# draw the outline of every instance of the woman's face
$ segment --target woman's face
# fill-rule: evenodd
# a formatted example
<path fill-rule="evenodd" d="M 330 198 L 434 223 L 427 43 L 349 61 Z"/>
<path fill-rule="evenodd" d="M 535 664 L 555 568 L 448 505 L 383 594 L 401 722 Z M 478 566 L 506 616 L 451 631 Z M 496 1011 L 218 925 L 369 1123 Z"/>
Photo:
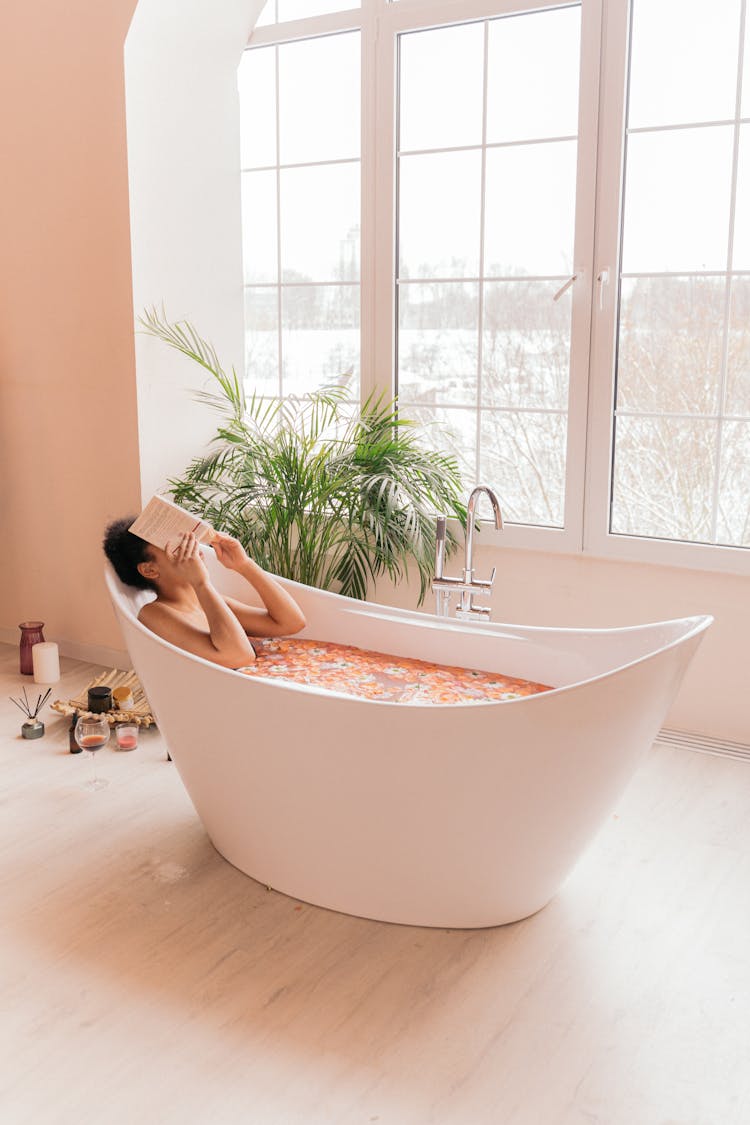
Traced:
<path fill-rule="evenodd" d="M 160 580 L 168 579 L 173 574 L 174 563 L 167 551 L 150 544 L 145 552 L 144 561 L 138 565 L 138 569 L 140 573 L 154 583 L 158 584 Z"/>

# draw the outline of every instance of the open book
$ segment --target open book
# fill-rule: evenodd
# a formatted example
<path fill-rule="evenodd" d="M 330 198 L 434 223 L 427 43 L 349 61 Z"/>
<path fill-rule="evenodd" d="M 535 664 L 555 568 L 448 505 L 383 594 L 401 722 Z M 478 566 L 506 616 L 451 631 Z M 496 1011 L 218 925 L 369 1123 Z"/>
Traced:
<path fill-rule="evenodd" d="M 181 508 L 170 500 L 160 495 L 154 495 L 133 524 L 129 527 L 129 531 L 162 550 L 170 540 L 174 545 L 181 532 L 191 532 L 201 543 L 210 543 L 216 533 L 209 523 Z"/>

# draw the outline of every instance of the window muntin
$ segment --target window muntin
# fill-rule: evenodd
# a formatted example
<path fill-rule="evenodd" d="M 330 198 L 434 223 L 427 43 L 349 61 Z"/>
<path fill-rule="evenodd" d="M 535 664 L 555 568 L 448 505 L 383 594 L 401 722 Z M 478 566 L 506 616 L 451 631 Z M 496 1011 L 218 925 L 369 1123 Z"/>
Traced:
<path fill-rule="evenodd" d="M 742 121 L 742 4 L 737 0 L 710 7 L 689 0 L 633 0 L 627 114 L 613 459 L 609 528 L 612 534 L 737 547 L 750 546 L 750 492 L 748 485 L 750 415 L 745 388 L 750 379 L 750 336 L 743 318 L 750 275 L 750 165 L 748 123 Z"/>

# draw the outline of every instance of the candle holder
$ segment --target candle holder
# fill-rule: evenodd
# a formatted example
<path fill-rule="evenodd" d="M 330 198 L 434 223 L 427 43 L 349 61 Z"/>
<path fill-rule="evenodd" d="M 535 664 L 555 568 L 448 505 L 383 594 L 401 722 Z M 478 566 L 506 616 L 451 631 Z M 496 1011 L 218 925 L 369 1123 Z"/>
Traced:
<path fill-rule="evenodd" d="M 118 750 L 123 751 L 129 751 L 135 749 L 138 744 L 138 728 L 137 724 L 131 723 L 118 723 L 115 727 L 116 742 Z"/>
<path fill-rule="evenodd" d="M 43 628 L 45 623 L 38 621 L 27 621 L 19 625 L 21 636 L 19 648 L 20 662 L 20 673 L 24 675 L 33 675 L 33 658 L 32 649 L 35 644 L 44 642 Z"/>
<path fill-rule="evenodd" d="M 112 707 L 112 689 L 106 685 L 99 685 L 88 688 L 88 706 L 89 712 L 96 714 L 109 712 Z"/>

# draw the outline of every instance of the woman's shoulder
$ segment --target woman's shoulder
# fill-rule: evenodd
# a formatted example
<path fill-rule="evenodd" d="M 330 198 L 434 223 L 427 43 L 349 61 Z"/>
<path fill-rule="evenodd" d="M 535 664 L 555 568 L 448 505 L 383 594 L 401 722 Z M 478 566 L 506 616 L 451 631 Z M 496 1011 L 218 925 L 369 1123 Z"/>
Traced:
<path fill-rule="evenodd" d="M 162 602 L 157 598 L 143 605 L 138 614 L 138 619 L 141 623 L 146 624 L 160 619 L 162 620 L 174 616 L 174 610 L 169 606 Z"/>

